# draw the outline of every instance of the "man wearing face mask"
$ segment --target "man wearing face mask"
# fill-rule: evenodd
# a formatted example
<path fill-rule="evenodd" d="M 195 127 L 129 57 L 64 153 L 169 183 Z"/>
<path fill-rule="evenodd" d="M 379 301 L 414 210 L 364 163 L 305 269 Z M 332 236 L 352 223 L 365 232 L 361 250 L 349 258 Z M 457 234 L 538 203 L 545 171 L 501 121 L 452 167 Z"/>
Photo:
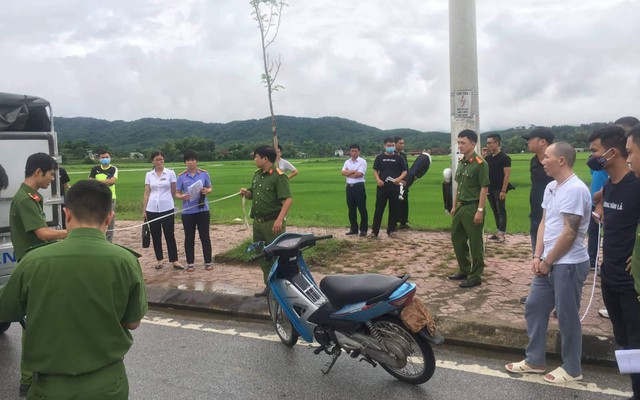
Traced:
<path fill-rule="evenodd" d="M 605 170 L 609 176 L 602 190 L 604 221 L 602 276 L 601 284 L 603 299 L 613 327 L 614 336 L 618 345 L 625 349 L 640 349 L 640 305 L 634 287 L 634 280 L 626 263 L 633 251 L 637 224 L 640 217 L 640 181 L 629 168 L 626 161 L 628 156 L 625 146 L 627 141 L 624 129 L 618 126 L 608 126 L 594 132 L 589 138 L 589 148 L 592 153 L 587 162 L 589 168 L 596 171 Z M 634 399 L 640 399 L 640 374 L 631 374 Z"/>
<path fill-rule="evenodd" d="M 106 232 L 106 237 L 109 242 L 113 242 L 113 230 L 115 225 L 116 215 L 115 213 L 116 209 L 116 184 L 118 177 L 118 170 L 116 166 L 111 165 L 111 160 L 109 150 L 101 150 L 98 152 L 100 165 L 95 166 L 90 170 L 89 178 L 101 181 L 109 187 L 112 193 L 112 210 L 114 213 Z"/>
<path fill-rule="evenodd" d="M 398 220 L 399 214 L 400 202 L 399 197 L 400 191 L 398 186 L 407 174 L 407 166 L 403 158 L 395 152 L 395 143 L 393 138 L 389 137 L 384 139 L 385 147 L 385 151 L 377 156 L 373 166 L 374 174 L 377 184 L 375 211 L 373 220 L 372 231 L 367 238 L 374 239 L 378 237 L 383 214 L 388 200 L 389 204 L 387 233 L 389 237 L 395 237 L 396 224 Z"/>

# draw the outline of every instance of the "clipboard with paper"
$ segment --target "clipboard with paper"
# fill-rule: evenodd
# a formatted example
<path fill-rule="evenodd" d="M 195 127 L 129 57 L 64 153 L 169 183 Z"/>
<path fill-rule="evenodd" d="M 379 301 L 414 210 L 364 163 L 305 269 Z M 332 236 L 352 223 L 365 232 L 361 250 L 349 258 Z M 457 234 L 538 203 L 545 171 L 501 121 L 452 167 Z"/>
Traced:
<path fill-rule="evenodd" d="M 198 180 L 191 184 L 188 188 L 188 193 L 190 196 L 190 201 L 198 200 L 200 197 L 200 192 L 203 188 L 203 184 L 202 181 Z"/>

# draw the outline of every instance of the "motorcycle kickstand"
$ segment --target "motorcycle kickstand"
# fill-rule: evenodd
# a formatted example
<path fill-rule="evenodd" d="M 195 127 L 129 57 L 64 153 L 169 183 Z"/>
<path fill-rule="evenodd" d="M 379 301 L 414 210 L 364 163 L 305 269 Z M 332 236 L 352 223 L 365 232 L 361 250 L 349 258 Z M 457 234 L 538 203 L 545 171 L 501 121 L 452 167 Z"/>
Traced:
<path fill-rule="evenodd" d="M 374 369 L 377 365 L 378 364 L 374 361 L 368 356 L 364 357 L 359 360 L 360 362 L 364 361 L 368 363 L 374 367 Z"/>
<path fill-rule="evenodd" d="M 321 370 L 325 375 L 329 373 L 332 368 L 341 354 L 342 352 L 340 347 L 336 346 L 335 346 L 330 354 L 332 354 L 332 358 L 331 362 L 327 364 L 327 368 L 326 370 L 322 369 Z"/>

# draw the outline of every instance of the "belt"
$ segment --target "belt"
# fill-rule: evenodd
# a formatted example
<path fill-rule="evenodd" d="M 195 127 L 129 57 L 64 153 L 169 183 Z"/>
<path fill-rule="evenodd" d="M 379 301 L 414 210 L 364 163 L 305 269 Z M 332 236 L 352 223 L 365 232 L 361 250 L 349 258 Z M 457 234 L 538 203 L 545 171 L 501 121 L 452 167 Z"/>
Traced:
<path fill-rule="evenodd" d="M 277 219 L 280 213 L 280 212 L 269 215 L 265 216 L 266 217 L 254 218 L 255 223 L 256 222 L 261 223 L 272 221 Z"/>
<path fill-rule="evenodd" d="M 474 204 L 478 204 L 479 200 L 472 200 L 468 201 L 458 201 L 458 204 L 461 206 L 469 205 Z"/>
<path fill-rule="evenodd" d="M 364 182 L 357 182 L 359 183 L 347 184 L 348 187 L 355 187 L 357 185 L 364 185 Z"/>

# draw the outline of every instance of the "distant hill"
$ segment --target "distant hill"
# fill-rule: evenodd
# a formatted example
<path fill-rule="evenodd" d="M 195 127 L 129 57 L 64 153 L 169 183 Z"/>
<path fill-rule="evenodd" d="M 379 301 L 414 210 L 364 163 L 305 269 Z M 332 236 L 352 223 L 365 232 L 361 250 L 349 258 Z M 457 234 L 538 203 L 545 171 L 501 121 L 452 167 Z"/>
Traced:
<path fill-rule="evenodd" d="M 54 122 L 60 141 L 76 141 L 85 140 L 90 144 L 106 145 L 113 150 L 120 152 L 141 151 L 161 147 L 164 143 L 192 137 L 205 138 L 213 141 L 217 150 L 227 149 L 241 144 L 253 146 L 257 144 L 270 143 L 271 137 L 271 123 L 270 118 L 235 121 L 227 123 L 209 123 L 179 119 L 168 119 L 146 118 L 128 122 L 119 120 L 113 121 L 81 117 L 72 118 L 56 117 Z M 290 149 L 314 154 L 333 155 L 334 150 L 340 148 L 347 150 L 349 144 L 356 142 L 363 146 L 366 153 L 373 154 L 382 148 L 382 139 L 387 136 L 402 136 L 407 144 L 407 150 L 442 148 L 446 149 L 450 147 L 450 136 L 448 132 L 423 132 L 411 129 L 383 130 L 346 119 L 335 117 L 309 118 L 286 116 L 277 116 L 279 140 Z M 577 147 L 586 147 L 587 136 L 595 129 L 604 125 L 604 123 L 594 123 L 577 126 L 551 126 L 557 136 L 557 140 L 567 141 Z M 514 153 L 526 150 L 526 142 L 519 137 L 526 133 L 531 127 L 522 126 L 494 132 L 502 135 L 505 151 Z M 483 137 L 492 132 L 482 132 Z"/>
<path fill-rule="evenodd" d="M 190 137 L 199 137 L 214 140 L 217 149 L 225 148 L 238 143 L 269 143 L 271 136 L 271 123 L 270 118 L 236 121 L 223 124 L 176 119 L 166 119 L 146 118 L 128 122 L 119 120 L 110 122 L 105 120 L 81 117 L 72 118 L 56 117 L 54 123 L 61 141 L 69 140 L 73 141 L 86 140 L 90 143 L 98 142 L 120 151 L 158 147 L 164 143 Z M 309 141 L 326 144 L 338 148 L 347 146 L 353 142 L 379 142 L 386 136 L 401 135 L 412 145 L 425 144 L 434 140 L 448 143 L 450 134 L 441 132 L 424 132 L 408 129 L 398 129 L 386 131 L 346 119 L 334 117 L 308 118 L 285 116 L 277 116 L 278 134 L 281 141 L 301 147 L 303 143 Z"/>

